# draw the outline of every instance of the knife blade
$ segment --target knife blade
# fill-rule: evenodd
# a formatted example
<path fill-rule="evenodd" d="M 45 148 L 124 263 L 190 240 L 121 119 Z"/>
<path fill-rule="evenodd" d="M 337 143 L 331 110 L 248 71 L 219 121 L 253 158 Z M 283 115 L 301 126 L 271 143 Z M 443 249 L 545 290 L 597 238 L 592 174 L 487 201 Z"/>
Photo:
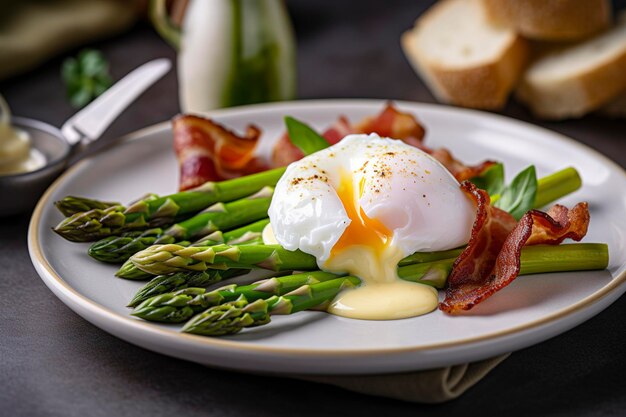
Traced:
<path fill-rule="evenodd" d="M 65 122 L 61 130 L 68 142 L 73 146 L 79 142 L 92 142 L 98 138 L 120 114 L 124 110 L 149 87 L 167 73 L 171 67 L 170 59 L 159 58 L 142 65 L 125 76 L 96 99 Z"/>

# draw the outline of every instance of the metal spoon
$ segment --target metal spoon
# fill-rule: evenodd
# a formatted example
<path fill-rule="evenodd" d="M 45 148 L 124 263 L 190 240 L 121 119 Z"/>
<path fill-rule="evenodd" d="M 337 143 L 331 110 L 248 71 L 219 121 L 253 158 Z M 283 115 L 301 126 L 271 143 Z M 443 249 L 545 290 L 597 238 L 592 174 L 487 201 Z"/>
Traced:
<path fill-rule="evenodd" d="M 10 124 L 25 131 L 31 136 L 31 145 L 45 156 L 47 162 L 42 168 L 28 172 L 0 176 L 0 216 L 15 214 L 31 209 L 48 186 L 65 168 L 70 158 L 80 157 L 87 145 L 98 139 L 114 120 L 120 115 L 122 111 L 149 87 L 169 71 L 171 64 L 168 59 L 156 59 L 141 66 L 128 74 L 91 103 L 64 123 L 61 129 L 37 120 L 13 116 Z"/>

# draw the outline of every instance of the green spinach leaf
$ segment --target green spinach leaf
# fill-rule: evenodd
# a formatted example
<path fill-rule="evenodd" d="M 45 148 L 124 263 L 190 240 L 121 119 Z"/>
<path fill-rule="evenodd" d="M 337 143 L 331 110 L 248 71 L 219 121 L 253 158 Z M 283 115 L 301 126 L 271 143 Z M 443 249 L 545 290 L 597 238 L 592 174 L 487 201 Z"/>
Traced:
<path fill-rule="evenodd" d="M 504 187 L 504 167 L 501 162 L 490 167 L 480 175 L 472 178 L 469 180 L 479 188 L 487 191 L 490 196 L 493 196 L 501 193 Z"/>
<path fill-rule="evenodd" d="M 305 155 L 309 155 L 320 150 L 327 148 L 329 144 L 324 137 L 319 134 L 308 125 L 290 116 L 286 116 L 285 121 L 291 142 L 301 150 Z"/>
<path fill-rule="evenodd" d="M 518 220 L 529 210 L 533 207 L 537 191 L 537 180 L 535 167 L 531 165 L 519 173 L 507 187 L 502 191 L 500 199 L 495 202 L 493 205 L 508 212 Z"/>

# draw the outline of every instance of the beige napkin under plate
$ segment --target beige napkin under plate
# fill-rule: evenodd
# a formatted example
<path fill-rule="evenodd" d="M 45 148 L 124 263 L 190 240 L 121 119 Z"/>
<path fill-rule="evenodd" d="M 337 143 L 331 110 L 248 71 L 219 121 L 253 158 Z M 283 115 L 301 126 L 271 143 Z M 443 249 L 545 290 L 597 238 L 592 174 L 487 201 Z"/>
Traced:
<path fill-rule="evenodd" d="M 10 1 L 2 0 L 0 4 L 0 80 L 33 68 L 55 55 L 86 43 L 118 33 L 129 27 L 140 14 L 135 1 L 111 0 L 34 0 Z"/>
<path fill-rule="evenodd" d="M 352 391 L 365 394 L 390 398 L 411 402 L 422 403 L 440 403 L 454 399 L 476 384 L 501 362 L 507 358 L 510 354 L 505 354 L 500 356 L 476 362 L 437 369 L 416 372 L 376 375 L 340 376 L 292 376 L 295 378 L 315 382 L 334 385 Z"/>

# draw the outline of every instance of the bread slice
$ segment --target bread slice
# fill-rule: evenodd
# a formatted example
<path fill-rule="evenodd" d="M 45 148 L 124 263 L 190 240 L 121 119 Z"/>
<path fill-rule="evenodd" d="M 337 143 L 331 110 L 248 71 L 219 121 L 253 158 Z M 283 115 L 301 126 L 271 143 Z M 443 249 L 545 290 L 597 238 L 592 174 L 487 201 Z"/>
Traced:
<path fill-rule="evenodd" d="M 406 56 L 414 68 L 421 76 L 437 99 L 443 102 L 469 107 L 487 109 L 498 109 L 504 106 L 527 61 L 528 50 L 527 42 L 511 29 L 493 26 L 488 23 L 480 0 L 442 0 L 432 7 L 417 20 L 414 28 L 404 33 L 401 39 L 401 43 Z"/>
<path fill-rule="evenodd" d="M 533 63 L 525 73 L 517 91 L 518 98 L 529 105 L 531 109 L 537 116 L 550 119 L 561 119 L 581 116 L 609 102 L 626 89 L 626 13 L 618 24 L 609 31 L 583 42 L 543 56 Z"/>
<path fill-rule="evenodd" d="M 611 6 L 609 0 L 482 0 L 489 19 L 495 24 L 504 24 L 512 27 L 527 38 L 539 40 L 575 40 L 584 38 L 607 28 L 611 22 Z"/>

